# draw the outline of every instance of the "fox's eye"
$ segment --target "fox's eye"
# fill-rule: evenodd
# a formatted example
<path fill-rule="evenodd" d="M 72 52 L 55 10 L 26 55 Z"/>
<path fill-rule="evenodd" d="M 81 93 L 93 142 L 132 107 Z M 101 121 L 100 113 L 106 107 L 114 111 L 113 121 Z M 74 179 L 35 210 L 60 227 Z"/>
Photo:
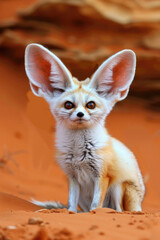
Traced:
<path fill-rule="evenodd" d="M 86 107 L 90 109 L 94 109 L 96 106 L 95 102 L 93 101 L 91 101 L 87 103 L 86 106 Z"/>
<path fill-rule="evenodd" d="M 68 101 L 66 101 L 64 105 L 64 106 L 66 109 L 70 109 L 74 108 L 74 104 L 72 102 Z"/>

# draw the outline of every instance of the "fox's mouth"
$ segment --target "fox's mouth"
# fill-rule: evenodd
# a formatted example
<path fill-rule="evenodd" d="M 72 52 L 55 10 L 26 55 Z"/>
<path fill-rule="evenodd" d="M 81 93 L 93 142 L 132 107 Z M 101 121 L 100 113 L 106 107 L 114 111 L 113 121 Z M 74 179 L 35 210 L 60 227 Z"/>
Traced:
<path fill-rule="evenodd" d="M 82 123 L 88 121 L 84 119 L 77 119 L 73 121 L 77 123 Z"/>

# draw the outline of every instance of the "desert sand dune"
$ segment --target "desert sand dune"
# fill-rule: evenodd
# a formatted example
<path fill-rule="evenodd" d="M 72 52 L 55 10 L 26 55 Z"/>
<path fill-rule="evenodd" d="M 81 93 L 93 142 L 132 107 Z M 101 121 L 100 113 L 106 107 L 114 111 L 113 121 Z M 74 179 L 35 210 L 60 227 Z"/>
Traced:
<path fill-rule="evenodd" d="M 6 211 L 10 210 L 8 211 L 23 210 L 25 209 L 25 211 L 35 211 L 40 209 L 40 207 L 36 206 L 28 201 L 22 199 L 6 193 L 2 193 L 1 191 L 0 196 L 0 212 Z"/>

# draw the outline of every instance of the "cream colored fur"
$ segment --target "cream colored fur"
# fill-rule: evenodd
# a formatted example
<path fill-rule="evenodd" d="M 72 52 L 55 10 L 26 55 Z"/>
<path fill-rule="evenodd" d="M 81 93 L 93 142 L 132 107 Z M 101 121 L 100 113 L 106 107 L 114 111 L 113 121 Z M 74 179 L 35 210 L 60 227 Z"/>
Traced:
<path fill-rule="evenodd" d="M 30 81 L 31 88 L 34 94 L 38 96 L 44 97 L 49 104 L 51 111 L 57 122 L 56 129 L 56 142 L 57 152 L 56 156 L 59 164 L 68 177 L 69 181 L 69 192 L 68 209 L 77 212 L 78 204 L 82 210 L 86 212 L 99 207 L 110 207 L 118 211 L 126 210 L 131 211 L 141 211 L 141 205 L 144 195 L 145 189 L 140 171 L 136 160 L 132 152 L 120 142 L 110 136 L 105 128 L 105 119 L 112 109 L 116 102 L 125 98 L 129 90 L 129 87 L 134 77 L 136 63 L 134 51 L 128 50 L 124 50 L 114 55 L 103 63 L 94 74 L 91 79 L 79 82 L 75 77 L 74 79 L 68 70 L 56 56 L 40 45 L 36 44 L 31 44 L 26 48 L 25 62 L 26 72 Z M 73 104 L 71 110 L 65 107 L 65 102 Z M 88 108 L 87 104 L 92 102 L 96 106 L 92 109 Z"/>

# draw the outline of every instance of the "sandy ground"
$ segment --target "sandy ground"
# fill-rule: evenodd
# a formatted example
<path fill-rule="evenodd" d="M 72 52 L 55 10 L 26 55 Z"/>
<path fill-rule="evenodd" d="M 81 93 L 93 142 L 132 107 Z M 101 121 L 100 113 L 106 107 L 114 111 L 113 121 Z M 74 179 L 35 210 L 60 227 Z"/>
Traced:
<path fill-rule="evenodd" d="M 118 213 L 108 209 L 101 209 L 87 213 L 74 214 L 65 210 L 47 210 L 43 212 L 36 212 L 39 208 L 29 202 L 33 198 L 40 200 L 56 200 L 67 204 L 68 193 L 67 184 L 67 179 L 57 164 L 54 157 L 54 141 L 55 123 L 49 111 L 47 103 L 41 99 L 34 96 L 29 89 L 28 81 L 25 75 L 23 65 L 19 65 L 0 55 L 0 108 L 1 112 L 0 123 L 0 229 L 0 239 L 26 239 L 42 240 L 53 239 L 59 240 L 86 239 L 113 239 L 121 240 L 130 239 L 147 240 L 151 239 L 158 240 L 160 236 L 160 189 L 159 185 L 160 149 L 160 113 L 148 109 L 146 102 L 139 99 L 129 98 L 123 102 L 118 104 L 110 115 L 107 120 L 106 125 L 110 133 L 126 144 L 136 155 L 146 183 L 146 194 L 143 205 L 144 212 L 140 213 Z"/>

